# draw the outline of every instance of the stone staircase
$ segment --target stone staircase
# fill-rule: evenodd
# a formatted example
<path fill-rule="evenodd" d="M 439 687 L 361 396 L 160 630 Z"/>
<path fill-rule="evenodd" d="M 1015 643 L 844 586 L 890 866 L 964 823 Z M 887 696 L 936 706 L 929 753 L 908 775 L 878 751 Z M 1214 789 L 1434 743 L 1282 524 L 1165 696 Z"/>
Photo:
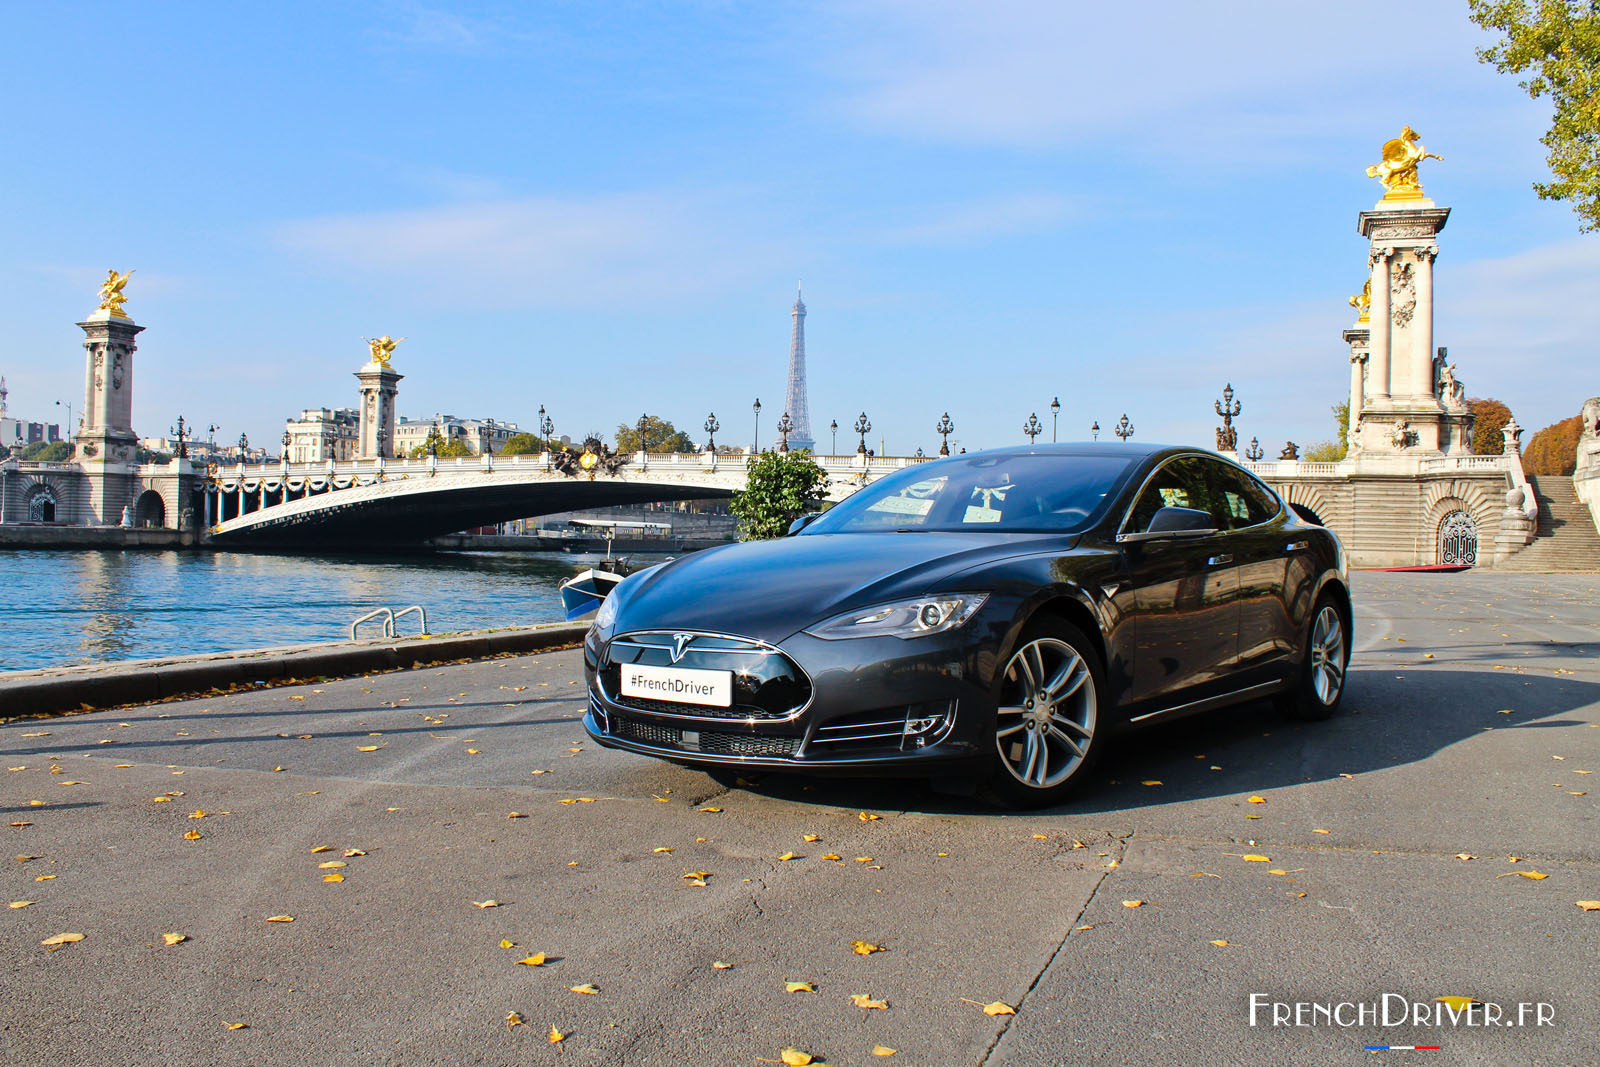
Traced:
<path fill-rule="evenodd" d="M 1533 542 L 1497 566 L 1496 570 L 1551 572 L 1600 571 L 1600 535 L 1588 507 L 1576 498 L 1571 477 L 1540 475 L 1528 476 L 1539 505 L 1537 530 Z"/>

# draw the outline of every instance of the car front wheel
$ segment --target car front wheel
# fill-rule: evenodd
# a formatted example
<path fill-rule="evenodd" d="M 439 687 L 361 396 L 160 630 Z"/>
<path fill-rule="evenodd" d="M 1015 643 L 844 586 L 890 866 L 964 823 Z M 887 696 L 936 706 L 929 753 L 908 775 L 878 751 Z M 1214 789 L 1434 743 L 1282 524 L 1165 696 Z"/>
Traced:
<path fill-rule="evenodd" d="M 1279 699 L 1279 708 L 1290 718 L 1307 721 L 1323 720 L 1334 714 L 1342 698 L 1351 649 L 1342 613 L 1332 597 L 1325 594 L 1318 599 L 1312 617 L 1303 661 L 1290 690 Z"/>
<path fill-rule="evenodd" d="M 1060 802 L 1087 776 L 1102 749 L 1100 703 L 1104 687 L 1104 668 L 1093 645 L 1078 629 L 1064 622 L 1053 621 L 1028 631 L 1002 674 L 987 791 L 991 798 L 1009 807 L 1036 808 Z"/>

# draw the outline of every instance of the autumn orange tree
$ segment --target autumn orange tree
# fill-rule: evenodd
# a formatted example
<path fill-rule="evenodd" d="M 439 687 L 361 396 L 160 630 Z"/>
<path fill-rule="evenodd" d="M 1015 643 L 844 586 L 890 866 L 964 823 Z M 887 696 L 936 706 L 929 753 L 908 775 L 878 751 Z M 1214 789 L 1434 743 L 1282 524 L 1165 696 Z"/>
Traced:
<path fill-rule="evenodd" d="M 1490 398 L 1470 398 L 1467 406 L 1475 419 L 1472 435 L 1472 452 L 1476 454 L 1502 454 L 1504 450 L 1503 428 L 1510 421 L 1512 414 L 1505 402 Z"/>
<path fill-rule="evenodd" d="M 1542 429 L 1534 434 L 1523 451 L 1523 466 L 1527 474 L 1570 476 L 1575 468 L 1577 446 L 1582 433 L 1582 416 L 1573 416 Z"/>

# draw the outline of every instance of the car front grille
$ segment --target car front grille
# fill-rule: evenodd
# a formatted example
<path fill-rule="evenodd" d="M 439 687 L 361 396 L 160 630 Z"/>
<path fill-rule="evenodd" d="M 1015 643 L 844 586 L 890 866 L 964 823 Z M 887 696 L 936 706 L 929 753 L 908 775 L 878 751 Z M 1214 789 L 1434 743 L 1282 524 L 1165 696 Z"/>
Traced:
<path fill-rule="evenodd" d="M 606 700 L 620 708 L 693 719 L 787 720 L 797 715 L 812 700 L 811 680 L 794 660 L 775 647 L 751 639 L 695 632 L 686 634 L 674 631 L 637 631 L 613 638 L 598 669 L 598 678 Z M 732 707 L 716 707 L 621 695 L 620 676 L 622 663 L 696 670 L 726 671 L 732 673 Z"/>
<path fill-rule="evenodd" d="M 700 732 L 646 722 L 622 716 L 614 716 L 610 722 L 614 735 L 641 743 L 688 752 L 770 758 L 789 758 L 794 756 L 800 745 L 800 738 L 743 735 L 712 731 Z"/>

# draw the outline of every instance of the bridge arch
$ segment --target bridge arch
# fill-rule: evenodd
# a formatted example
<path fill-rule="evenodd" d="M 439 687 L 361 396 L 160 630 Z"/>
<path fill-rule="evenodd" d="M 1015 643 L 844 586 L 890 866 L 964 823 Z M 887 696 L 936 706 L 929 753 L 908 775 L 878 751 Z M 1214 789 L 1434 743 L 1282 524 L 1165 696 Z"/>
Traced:
<path fill-rule="evenodd" d="M 149 488 L 139 495 L 135 503 L 133 517 L 134 525 L 141 528 L 152 527 L 160 528 L 166 526 L 166 502 L 160 493 Z"/>
<path fill-rule="evenodd" d="M 57 522 L 57 512 L 58 500 L 54 488 L 47 483 L 39 482 L 27 489 L 24 498 L 25 512 L 30 522 L 45 523 Z"/>

